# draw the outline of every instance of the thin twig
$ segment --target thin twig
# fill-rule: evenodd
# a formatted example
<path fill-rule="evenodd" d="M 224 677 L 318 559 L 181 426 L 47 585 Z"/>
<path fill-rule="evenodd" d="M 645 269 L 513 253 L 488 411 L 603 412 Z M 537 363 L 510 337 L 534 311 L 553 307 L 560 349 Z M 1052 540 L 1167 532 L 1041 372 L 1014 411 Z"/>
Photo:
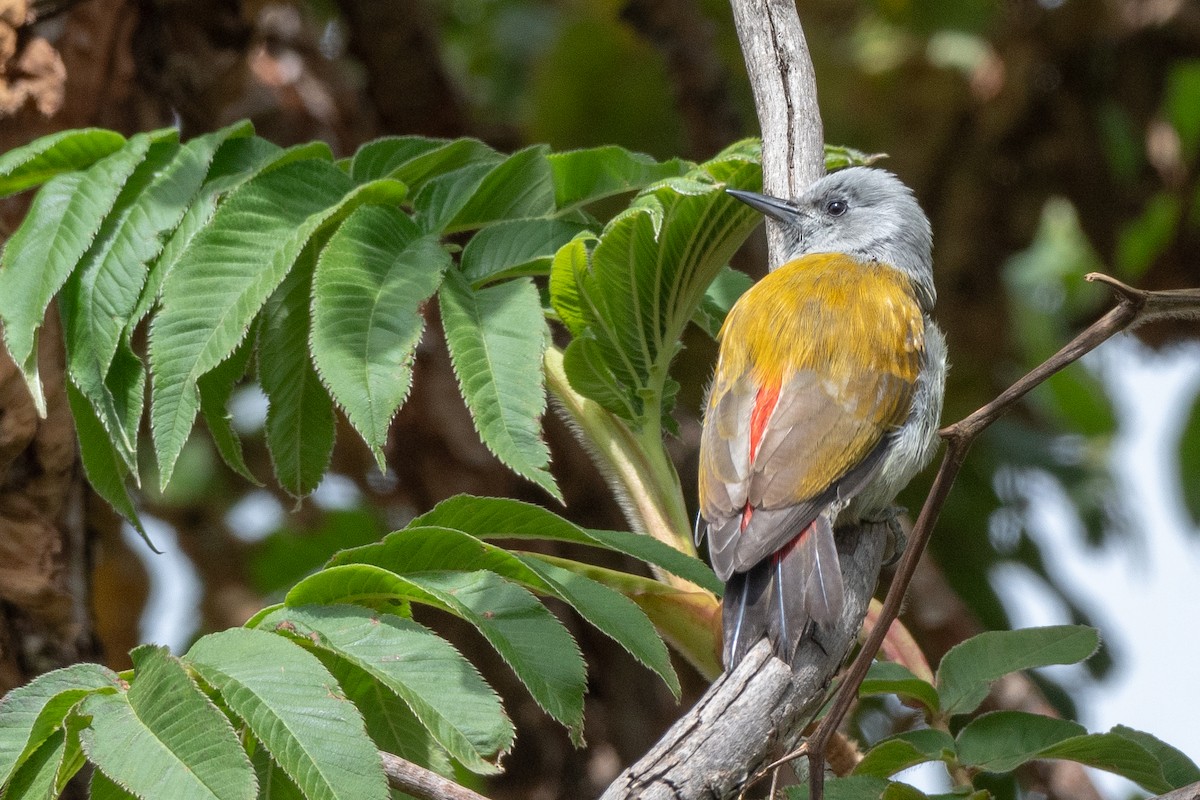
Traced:
<path fill-rule="evenodd" d="M 389 785 L 394 789 L 422 800 L 488 800 L 488 798 L 462 786 L 431 771 L 390 753 L 380 752 Z"/>
<path fill-rule="evenodd" d="M 809 760 L 810 798 L 820 800 L 823 796 L 824 762 L 825 748 L 856 697 L 859 688 L 892 622 L 898 615 L 905 594 L 950 490 L 971 446 L 984 429 L 1009 410 L 1027 393 L 1056 373 L 1120 332 L 1152 320 L 1194 318 L 1200 314 L 1200 289 L 1151 292 L 1134 289 L 1109 276 L 1093 273 L 1085 277 L 1090 281 L 1099 281 L 1111 286 L 1118 298 L 1118 305 L 1090 326 L 1054 355 L 1019 380 L 992 401 L 967 417 L 938 432 L 948 445 L 933 485 L 910 535 L 877 621 L 843 679 L 830 710 L 806 744 L 804 751 Z"/>

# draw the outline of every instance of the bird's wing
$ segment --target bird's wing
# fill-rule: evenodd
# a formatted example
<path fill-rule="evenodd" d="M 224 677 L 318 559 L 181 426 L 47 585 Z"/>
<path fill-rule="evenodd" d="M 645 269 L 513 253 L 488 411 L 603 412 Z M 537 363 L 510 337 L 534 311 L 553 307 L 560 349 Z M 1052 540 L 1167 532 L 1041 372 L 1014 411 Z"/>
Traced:
<path fill-rule="evenodd" d="M 732 310 L 723 335 L 721 358 L 710 393 L 701 442 L 700 487 L 702 517 L 708 522 L 709 550 L 715 571 L 722 578 L 744 571 L 784 546 L 832 502 L 851 497 L 871 478 L 888 447 L 887 434 L 902 424 L 911 406 L 919 362 L 924 320 L 907 284 L 877 270 L 868 272 L 847 256 L 822 256 L 823 263 L 803 265 L 809 256 L 780 269 L 761 282 Z M 805 275 L 806 270 L 835 277 L 836 286 L 809 286 L 815 275 Z M 812 313 L 811 299 L 818 290 L 824 300 L 821 313 Z M 798 264 L 789 281 L 774 277 Z M 827 262 L 841 258 L 850 264 Z"/>

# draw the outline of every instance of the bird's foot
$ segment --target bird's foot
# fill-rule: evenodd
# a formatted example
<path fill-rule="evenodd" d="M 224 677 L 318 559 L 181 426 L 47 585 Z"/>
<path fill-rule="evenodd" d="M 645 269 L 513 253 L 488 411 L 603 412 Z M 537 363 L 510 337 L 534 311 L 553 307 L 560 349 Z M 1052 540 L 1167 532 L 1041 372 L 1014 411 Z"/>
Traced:
<path fill-rule="evenodd" d="M 903 554 L 907 541 L 907 536 L 900 516 L 906 512 L 901 506 L 892 505 L 876 513 L 862 516 L 863 521 L 874 524 L 884 524 L 887 528 L 887 540 L 885 544 L 883 567 L 887 568 L 895 565 Z"/>

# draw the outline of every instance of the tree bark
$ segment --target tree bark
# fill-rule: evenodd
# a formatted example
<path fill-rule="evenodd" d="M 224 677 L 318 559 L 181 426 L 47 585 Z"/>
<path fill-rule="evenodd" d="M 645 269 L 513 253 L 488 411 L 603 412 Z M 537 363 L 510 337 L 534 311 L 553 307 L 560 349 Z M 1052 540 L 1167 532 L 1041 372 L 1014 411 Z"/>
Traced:
<path fill-rule="evenodd" d="M 689 713 L 680 719 L 642 759 L 620 774 L 601 799 L 638 798 L 645 800 L 712 800 L 736 796 L 763 767 L 792 750 L 804 726 L 823 701 L 828 686 L 855 641 L 874 590 L 882 563 L 887 524 L 872 524 L 838 530 L 838 547 L 846 594 L 842 616 L 834 630 L 817 641 L 809 638 L 800 645 L 793 669 L 770 653 L 770 646 L 765 640 L 755 647 L 733 672 L 723 674 Z"/>

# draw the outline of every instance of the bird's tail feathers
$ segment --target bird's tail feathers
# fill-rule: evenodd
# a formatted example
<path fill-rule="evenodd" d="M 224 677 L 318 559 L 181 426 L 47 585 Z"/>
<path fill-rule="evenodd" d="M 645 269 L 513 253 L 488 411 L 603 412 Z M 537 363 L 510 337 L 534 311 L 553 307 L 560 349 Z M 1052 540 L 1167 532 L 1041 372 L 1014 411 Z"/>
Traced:
<path fill-rule="evenodd" d="M 723 610 L 724 644 L 724 660 L 727 669 L 732 669 L 762 637 L 769 637 L 777 656 L 790 663 L 799 644 L 811 626 L 831 626 L 840 617 L 844 601 L 842 576 L 831 523 L 827 514 L 821 514 L 803 532 L 777 553 L 757 564 L 747 572 L 734 574 L 727 584 Z"/>

